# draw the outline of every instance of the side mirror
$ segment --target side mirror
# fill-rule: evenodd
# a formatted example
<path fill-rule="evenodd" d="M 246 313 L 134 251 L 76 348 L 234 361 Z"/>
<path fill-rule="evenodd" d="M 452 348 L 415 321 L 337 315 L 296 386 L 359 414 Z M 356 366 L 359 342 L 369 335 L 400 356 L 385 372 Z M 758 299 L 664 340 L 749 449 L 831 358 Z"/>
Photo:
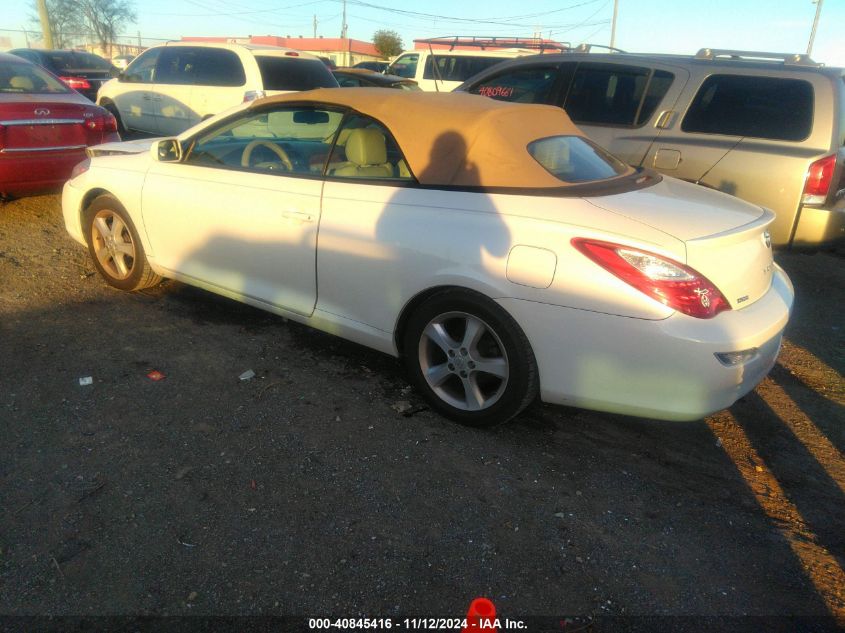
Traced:
<path fill-rule="evenodd" d="M 182 147 L 178 140 L 174 138 L 166 138 L 160 140 L 154 141 L 150 148 L 150 152 L 153 159 L 158 162 L 179 162 L 182 157 Z"/>

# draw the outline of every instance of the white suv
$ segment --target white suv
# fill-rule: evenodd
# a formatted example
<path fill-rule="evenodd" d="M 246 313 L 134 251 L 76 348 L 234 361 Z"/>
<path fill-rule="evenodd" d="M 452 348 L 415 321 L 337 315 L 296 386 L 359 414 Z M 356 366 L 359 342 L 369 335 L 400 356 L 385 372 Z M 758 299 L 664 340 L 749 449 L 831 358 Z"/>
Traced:
<path fill-rule="evenodd" d="M 422 90 L 446 92 L 451 91 L 473 76 L 500 62 L 517 57 L 536 54 L 536 50 L 509 49 L 487 50 L 459 50 L 433 49 L 431 50 L 413 50 L 404 52 L 390 64 L 385 73 L 415 80 Z"/>
<path fill-rule="evenodd" d="M 217 43 L 172 42 L 165 45 L 148 49 L 136 58 L 119 77 L 104 84 L 98 92 L 97 103 L 112 112 L 117 119 L 121 132 L 132 130 L 163 136 L 177 135 L 204 119 L 237 104 L 260 96 L 325 87 L 338 87 L 337 82 L 319 58 L 306 53 L 279 47 Z"/>

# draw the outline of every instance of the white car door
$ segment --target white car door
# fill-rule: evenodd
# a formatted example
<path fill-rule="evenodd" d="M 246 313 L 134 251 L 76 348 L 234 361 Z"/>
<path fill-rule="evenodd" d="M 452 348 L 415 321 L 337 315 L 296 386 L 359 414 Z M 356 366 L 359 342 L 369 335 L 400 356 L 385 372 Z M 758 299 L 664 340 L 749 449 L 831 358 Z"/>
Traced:
<path fill-rule="evenodd" d="M 203 49 L 197 47 L 173 46 L 164 48 L 159 58 L 156 74 L 153 98 L 158 133 L 164 136 L 174 136 L 180 134 L 200 121 L 200 116 L 192 107 L 192 95 L 198 58 Z"/>
<path fill-rule="evenodd" d="M 149 256 L 175 276 L 230 296 L 242 297 L 304 315 L 312 314 L 316 300 L 316 248 L 323 180 L 321 175 L 330 147 L 330 141 L 343 113 L 313 107 L 276 106 L 269 110 L 248 110 L 196 138 L 191 151 L 178 162 L 153 162 L 145 181 L 142 197 L 142 214 L 152 251 Z"/>
<path fill-rule="evenodd" d="M 152 134 L 159 134 L 156 112 L 157 103 L 154 88 L 157 60 L 164 47 L 156 47 L 146 51 L 134 60 L 120 77 L 104 84 L 98 95 L 98 102 L 102 104 L 105 98 L 114 102 L 119 113 L 124 126 L 129 129 Z"/>

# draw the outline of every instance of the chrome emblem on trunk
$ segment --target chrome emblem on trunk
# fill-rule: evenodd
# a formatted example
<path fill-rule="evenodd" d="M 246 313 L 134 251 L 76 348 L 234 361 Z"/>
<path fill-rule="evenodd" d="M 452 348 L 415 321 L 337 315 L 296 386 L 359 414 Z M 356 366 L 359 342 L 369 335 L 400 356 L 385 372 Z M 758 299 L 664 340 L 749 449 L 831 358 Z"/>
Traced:
<path fill-rule="evenodd" d="M 765 230 L 763 234 L 763 237 L 767 248 L 771 248 L 772 243 L 771 239 L 771 235 L 769 230 Z"/>
<path fill-rule="evenodd" d="M 37 108 L 33 111 L 35 116 L 47 116 L 50 114 L 50 110 L 46 108 Z"/>

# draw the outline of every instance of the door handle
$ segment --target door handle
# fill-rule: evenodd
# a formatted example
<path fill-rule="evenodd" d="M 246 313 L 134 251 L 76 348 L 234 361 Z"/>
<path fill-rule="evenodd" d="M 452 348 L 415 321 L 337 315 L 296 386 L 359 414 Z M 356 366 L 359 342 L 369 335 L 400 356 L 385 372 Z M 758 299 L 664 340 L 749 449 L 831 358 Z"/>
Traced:
<path fill-rule="evenodd" d="M 312 222 L 313 218 L 312 214 L 292 209 L 290 209 L 282 212 L 282 217 L 291 219 L 296 220 L 302 222 Z"/>
<path fill-rule="evenodd" d="M 674 122 L 674 118 L 675 112 L 671 110 L 667 110 L 660 113 L 655 123 L 654 127 L 660 129 L 667 129 Z"/>
<path fill-rule="evenodd" d="M 153 99 L 151 100 L 159 102 L 162 101 L 162 97 L 153 97 Z"/>
<path fill-rule="evenodd" d="M 151 98 L 148 94 L 144 94 L 142 97 L 143 100 L 147 100 L 147 101 L 151 100 Z"/>

